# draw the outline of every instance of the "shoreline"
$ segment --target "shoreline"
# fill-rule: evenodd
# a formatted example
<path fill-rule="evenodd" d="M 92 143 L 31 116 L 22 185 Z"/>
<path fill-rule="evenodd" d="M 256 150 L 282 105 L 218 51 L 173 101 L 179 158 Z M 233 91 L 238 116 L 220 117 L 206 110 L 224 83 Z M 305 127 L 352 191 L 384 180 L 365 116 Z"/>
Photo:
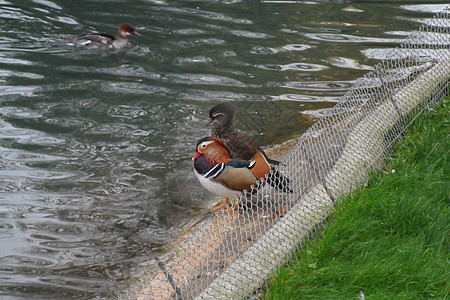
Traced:
<path fill-rule="evenodd" d="M 180 250 L 184 244 L 188 242 L 189 238 L 204 227 L 206 223 L 211 223 L 212 217 L 214 214 L 210 212 L 210 209 L 215 206 L 220 199 L 220 197 L 212 195 L 205 200 L 205 204 L 202 208 L 203 212 L 199 213 L 196 217 L 183 223 L 178 229 L 180 232 L 179 236 L 172 242 L 168 244 L 165 251 L 140 263 L 136 271 L 130 277 L 124 285 L 119 294 L 121 294 L 134 283 L 140 281 L 142 277 L 149 279 L 148 274 L 152 273 L 159 276 L 154 276 L 153 279 L 158 280 L 165 279 L 160 276 L 166 276 L 160 273 L 173 261 L 173 253 Z M 282 161 L 293 147 L 294 148 L 297 143 L 297 139 L 301 134 L 281 143 L 268 146 L 263 148 L 267 156 L 278 161 Z M 220 214 L 219 212 L 221 226 L 226 226 L 229 217 L 235 214 Z M 193 265 L 193 262 L 187 262 L 188 265 Z M 141 292 L 145 293 L 145 288 L 143 288 Z"/>

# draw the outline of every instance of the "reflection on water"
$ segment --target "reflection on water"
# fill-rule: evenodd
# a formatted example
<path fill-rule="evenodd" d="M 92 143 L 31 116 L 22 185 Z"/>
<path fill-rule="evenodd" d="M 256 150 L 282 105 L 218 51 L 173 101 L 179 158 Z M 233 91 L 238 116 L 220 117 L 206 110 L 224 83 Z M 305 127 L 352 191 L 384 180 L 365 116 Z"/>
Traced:
<path fill-rule="evenodd" d="M 422 12 L 437 13 L 442 11 L 448 7 L 448 4 L 436 4 L 429 3 L 425 4 L 415 4 L 405 5 L 401 5 L 400 8 L 411 11 L 418 12 L 416 11 Z"/>
<path fill-rule="evenodd" d="M 0 299 L 86 299 L 109 296 L 154 255 L 167 253 L 176 237 L 209 211 L 211 195 L 200 186 L 193 175 L 191 158 L 195 141 L 209 133 L 205 123 L 209 108 L 221 101 L 234 101 L 240 110 L 237 127 L 257 138 L 262 145 L 276 143 L 300 134 L 311 124 L 311 119 L 325 114 L 355 81 L 372 67 L 377 60 L 387 57 L 404 36 L 415 29 L 444 5 L 413 1 L 404 4 L 330 3 L 335 1 L 109 1 L 84 0 L 75 2 L 66 0 L 0 1 L 0 174 Z M 116 52 L 80 51 L 66 46 L 63 41 L 75 34 L 97 30 L 114 33 L 123 20 L 132 23 L 144 37 L 131 37 L 129 50 Z M 415 70 L 399 70 L 401 77 Z"/>
<path fill-rule="evenodd" d="M 355 35 L 340 34 L 322 33 L 318 34 L 314 33 L 315 34 L 305 34 L 305 36 L 311 39 L 326 41 L 333 42 L 339 42 L 362 43 L 390 43 L 397 44 L 401 43 L 402 39 L 375 38 L 371 37 L 353 36 Z"/>

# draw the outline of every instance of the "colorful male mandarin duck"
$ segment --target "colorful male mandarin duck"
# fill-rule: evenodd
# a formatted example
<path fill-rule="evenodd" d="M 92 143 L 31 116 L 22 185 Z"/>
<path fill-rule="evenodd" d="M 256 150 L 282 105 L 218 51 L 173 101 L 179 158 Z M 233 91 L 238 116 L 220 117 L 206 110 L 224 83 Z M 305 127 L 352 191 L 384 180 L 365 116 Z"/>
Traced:
<path fill-rule="evenodd" d="M 213 137 L 207 137 L 198 141 L 195 156 L 193 157 L 195 173 L 201 184 L 209 191 L 225 198 L 223 204 L 210 210 L 215 212 L 230 203 L 228 197 L 234 197 L 244 190 L 250 191 L 252 185 L 256 185 L 259 181 L 264 182 L 265 176 L 269 174 L 271 169 L 269 164 L 262 153 L 258 152 L 253 156 L 251 161 L 239 160 L 231 159 L 230 151 L 227 147 L 220 139 Z M 237 208 L 234 204 L 232 209 Z"/>

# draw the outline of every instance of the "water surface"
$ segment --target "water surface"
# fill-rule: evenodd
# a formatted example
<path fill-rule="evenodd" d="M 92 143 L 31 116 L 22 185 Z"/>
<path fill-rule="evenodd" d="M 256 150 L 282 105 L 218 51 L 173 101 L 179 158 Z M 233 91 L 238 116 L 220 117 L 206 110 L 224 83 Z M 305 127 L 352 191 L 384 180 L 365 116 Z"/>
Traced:
<path fill-rule="evenodd" d="M 445 6 L 442 1 L 397 1 L 370 3 L 354 1 L 100 1 L 0 0 L 0 299 L 89 299 L 110 296 L 151 257 L 170 252 L 170 244 L 193 222 L 208 212 L 210 195 L 200 187 L 193 175 L 191 161 L 196 140 L 208 134 L 209 130 L 205 125 L 209 108 L 222 101 L 233 101 L 239 108 L 238 127 L 256 138 L 263 145 L 270 145 L 299 135 L 338 100 L 355 80 L 367 72 L 408 34 Z M 131 37 L 129 50 L 115 52 L 77 51 L 64 44 L 64 40 L 77 34 L 96 30 L 114 32 L 123 20 L 133 24 L 144 37 Z"/>

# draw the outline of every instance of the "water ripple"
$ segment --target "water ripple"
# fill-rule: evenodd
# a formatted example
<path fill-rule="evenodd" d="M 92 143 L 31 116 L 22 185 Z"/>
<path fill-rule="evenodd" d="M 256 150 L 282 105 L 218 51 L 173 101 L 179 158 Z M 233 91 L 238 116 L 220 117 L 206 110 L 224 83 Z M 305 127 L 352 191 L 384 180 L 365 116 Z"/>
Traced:
<path fill-rule="evenodd" d="M 400 44 L 404 39 L 397 39 L 379 38 L 369 37 L 357 36 L 345 34 L 318 33 L 307 33 L 303 35 L 311 39 L 316 40 L 331 42 L 357 43 L 385 43 Z"/>
<path fill-rule="evenodd" d="M 287 81 L 289 82 L 278 83 L 278 85 L 285 88 L 300 90 L 325 91 L 344 91 L 349 89 L 353 85 L 354 81 L 331 81 L 311 82 Z"/>
<path fill-rule="evenodd" d="M 198 43 L 202 43 L 212 45 L 222 45 L 226 43 L 225 40 L 216 38 L 202 38 L 198 40 Z"/>
<path fill-rule="evenodd" d="M 12 139 L 21 144 L 35 145 L 46 146 L 54 146 L 63 144 L 66 140 L 50 136 L 37 130 L 20 128 L 15 127 L 8 123 L 0 119 L 0 139 Z M 23 117 L 29 117 L 31 116 L 36 118 L 40 117 L 33 114 L 22 114 Z M 20 117 L 22 116 L 16 114 L 15 117 Z M 13 111 L 14 114 L 18 111 Z"/>
<path fill-rule="evenodd" d="M 57 171 L 35 170 L 0 170 L 0 177 L 11 179 L 18 178 L 24 178 L 40 180 L 59 180 L 73 178 L 77 176 L 77 174 L 67 172 Z"/>
<path fill-rule="evenodd" d="M 342 57 L 336 57 L 330 59 L 330 64 L 342 68 L 346 68 L 362 70 L 373 70 L 373 67 L 365 65 L 360 64 L 359 62 L 354 59 Z"/>
<path fill-rule="evenodd" d="M 140 107 L 134 107 L 123 105 L 119 105 L 121 106 L 112 106 L 108 111 L 108 115 L 114 117 L 127 118 L 131 119 L 145 117 L 148 115 L 148 112 Z"/>
<path fill-rule="evenodd" d="M 218 13 L 210 11 L 205 11 L 200 9 L 196 9 L 184 7 L 163 6 L 159 6 L 152 9 L 164 11 L 176 14 L 179 14 L 193 16 L 210 20 L 219 21 L 223 21 L 238 24 L 250 24 L 254 23 L 251 20 L 245 19 L 234 18 L 221 13 Z"/>
<path fill-rule="evenodd" d="M 10 6 L 5 6 L 8 5 L 12 5 L 12 3 L 5 3 L 3 7 L 0 7 L 0 13 L 3 19 L 22 20 L 26 20 L 33 21 L 36 19 L 35 18 L 31 16 L 26 16 L 21 9 Z"/>
<path fill-rule="evenodd" d="M 0 78 L 15 77 L 19 77 L 33 79 L 40 79 L 44 78 L 44 76 L 39 74 L 24 72 L 16 72 L 5 70 L 0 70 Z"/>
<path fill-rule="evenodd" d="M 0 146 L 0 157 L 5 160 L 9 161 L 22 162 L 52 162 L 64 160 L 68 159 L 65 157 L 53 155 L 36 153 L 18 150 L 5 148 Z"/>
<path fill-rule="evenodd" d="M 43 5 L 49 7 L 53 9 L 60 10 L 62 9 L 62 7 L 51 1 L 47 0 L 32 0 L 32 2 Z"/>
<path fill-rule="evenodd" d="M 36 63 L 22 59 L 18 59 L 13 57 L 8 57 L 13 55 L 9 54 L 1 53 L 0 51 L 0 56 L 1 60 L 0 62 L 1 64 L 18 65 L 33 65 Z M 10 47 L 6 47 L 2 49 L 2 47 L 0 47 L 0 50 L 10 50 Z M 1 37 L 0 38 L 0 45 L 2 44 Z"/>
<path fill-rule="evenodd" d="M 169 95 L 177 92 L 166 87 L 160 86 L 143 84 L 132 82 L 107 82 L 105 81 L 101 83 L 101 87 L 102 91 L 108 92 L 121 93 L 125 93 L 131 95 L 136 94 L 140 94 L 144 95 L 149 94 L 155 95 L 159 94 L 164 95 Z M 178 81 L 172 81 L 169 83 L 183 83 L 181 79 Z M 161 81 L 165 80 L 163 77 Z M 188 84 L 185 80 L 184 83 Z"/>
<path fill-rule="evenodd" d="M 4 86 L 0 86 L 0 96 L 20 95 L 22 96 L 29 97 L 34 96 L 38 93 L 37 92 L 41 91 L 41 87 L 39 86 L 14 86 L 8 85 L 10 86 L 2 85 Z"/>
<path fill-rule="evenodd" d="M 436 13 L 440 12 L 444 10 L 448 7 L 448 4 L 418 4 L 416 5 L 401 5 L 399 6 L 401 9 L 415 11 L 423 12 Z"/>
<path fill-rule="evenodd" d="M 260 65 L 256 65 L 256 67 L 267 70 L 278 71 L 298 71 L 315 72 L 324 70 L 329 68 L 327 66 L 319 65 L 320 64 L 302 63 L 293 63 L 289 64 L 283 65 L 272 64 Z"/>
<path fill-rule="evenodd" d="M 181 29 L 173 30 L 174 33 L 182 35 L 204 35 L 206 32 L 204 30 L 191 28 L 186 28 L 188 29 Z"/>
<path fill-rule="evenodd" d="M 246 85 L 239 81 L 228 77 L 211 75 L 209 74 L 168 74 L 161 77 L 161 82 L 167 82 L 173 84 L 183 84 L 190 85 L 194 84 L 199 85 L 205 85 L 226 86 L 241 87 L 245 87 Z"/>
<path fill-rule="evenodd" d="M 236 36 L 245 38 L 256 39 L 265 39 L 274 38 L 271 35 L 259 32 L 250 31 L 240 30 L 231 30 L 230 33 Z"/>
<path fill-rule="evenodd" d="M 311 48 L 312 46 L 304 44 L 287 44 L 282 47 L 283 50 L 288 51 L 303 51 Z"/>
<path fill-rule="evenodd" d="M 50 20 L 51 20 L 67 24 L 74 25 L 78 25 L 79 23 L 79 22 L 70 17 L 66 16 L 57 16 L 56 18 L 50 17 L 47 18 Z"/>
<path fill-rule="evenodd" d="M 0 108 L 0 115 L 4 117 L 12 118 L 16 118 L 35 119 L 42 118 L 43 115 L 40 113 L 29 109 L 18 107 L 6 106 Z M 1 128 L 8 127 L 10 127 L 5 123 L 0 123 Z"/>
<path fill-rule="evenodd" d="M 251 49 L 251 53 L 256 54 L 269 55 L 278 53 L 278 50 L 274 48 L 269 47 L 257 46 L 256 46 Z"/>
<path fill-rule="evenodd" d="M 277 100 L 295 101 L 300 102 L 314 103 L 317 102 L 326 102 L 335 103 L 339 101 L 340 97 L 340 96 L 333 97 L 329 96 L 314 96 L 310 95 L 294 94 L 282 94 L 284 95 L 272 96 L 271 97 L 272 99 Z"/>
<path fill-rule="evenodd" d="M 0 257 L 0 264 L 3 264 L 8 267 L 18 266 L 23 267 L 43 267 L 52 265 L 53 263 L 52 261 L 46 260 L 35 256 L 33 257 L 26 256 L 10 255 L 11 256 Z"/>
<path fill-rule="evenodd" d="M 174 64 L 176 65 L 180 65 L 180 66 L 188 64 L 209 63 L 213 62 L 212 61 L 212 59 L 207 57 L 201 56 L 198 56 L 194 57 L 186 57 L 184 58 L 178 57 L 174 59 Z"/>

